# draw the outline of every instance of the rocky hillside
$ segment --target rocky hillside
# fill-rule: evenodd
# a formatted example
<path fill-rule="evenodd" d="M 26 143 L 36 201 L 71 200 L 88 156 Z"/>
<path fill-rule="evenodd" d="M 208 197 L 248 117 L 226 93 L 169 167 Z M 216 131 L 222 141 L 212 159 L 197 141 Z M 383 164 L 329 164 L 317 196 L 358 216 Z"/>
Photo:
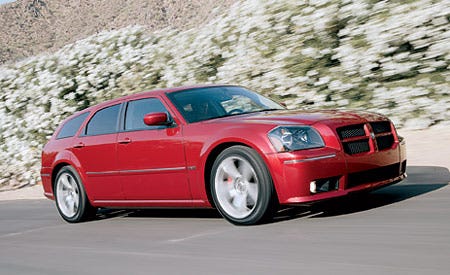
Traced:
<path fill-rule="evenodd" d="M 142 25 L 149 31 L 170 27 L 180 29 L 187 29 L 201 25 L 211 19 L 212 10 L 216 8 L 220 10 L 225 9 L 236 0 L 128 0 L 75 0 L 19 0 L 0 6 L 0 54 L 0 64 L 24 58 L 44 52 L 53 52 L 63 46 L 104 30 L 113 30 L 132 25 Z"/>
<path fill-rule="evenodd" d="M 60 121 L 75 111 L 108 99 L 153 88 L 201 83 L 231 83 L 240 84 L 286 102 L 290 108 L 350 108 L 376 111 L 390 116 L 399 127 L 414 128 L 426 128 L 434 124 L 450 125 L 450 7 L 447 0 L 374 1 L 370 0 L 346 1 L 325 0 L 305 1 L 271 0 L 249 0 L 235 3 L 222 15 L 196 29 L 182 30 L 168 28 L 148 34 L 146 27 L 137 26 L 99 33 L 71 44 L 52 54 L 44 54 L 0 67 L 0 158 L 1 184 L 39 181 L 40 149 Z"/>

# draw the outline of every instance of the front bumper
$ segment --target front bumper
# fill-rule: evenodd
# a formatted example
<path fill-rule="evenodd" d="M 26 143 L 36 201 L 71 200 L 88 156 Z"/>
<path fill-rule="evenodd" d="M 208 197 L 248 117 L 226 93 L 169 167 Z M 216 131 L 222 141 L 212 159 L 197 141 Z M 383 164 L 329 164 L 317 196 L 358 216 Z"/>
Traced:
<path fill-rule="evenodd" d="M 278 173 L 273 173 L 275 186 L 280 204 L 299 204 L 344 196 L 352 192 L 364 191 L 368 191 L 396 183 L 402 180 L 406 177 L 406 154 L 404 141 L 396 142 L 390 149 L 386 150 L 357 155 L 348 155 L 342 151 L 327 147 L 313 150 L 285 153 L 278 154 L 275 166 Z M 328 180 L 337 182 L 336 186 L 333 185 L 330 189 L 322 192 L 312 192 L 311 182 L 323 182 Z"/>

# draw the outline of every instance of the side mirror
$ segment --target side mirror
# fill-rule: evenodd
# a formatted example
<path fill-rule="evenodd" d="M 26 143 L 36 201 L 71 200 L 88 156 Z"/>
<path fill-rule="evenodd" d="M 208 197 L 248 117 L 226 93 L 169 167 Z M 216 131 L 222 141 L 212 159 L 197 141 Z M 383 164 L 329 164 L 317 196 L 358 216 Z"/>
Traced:
<path fill-rule="evenodd" d="M 162 113 L 150 113 L 145 115 L 143 119 L 145 124 L 149 126 L 161 125 L 165 125 L 169 124 L 168 117 L 169 116 L 165 113 L 161 112 Z"/>

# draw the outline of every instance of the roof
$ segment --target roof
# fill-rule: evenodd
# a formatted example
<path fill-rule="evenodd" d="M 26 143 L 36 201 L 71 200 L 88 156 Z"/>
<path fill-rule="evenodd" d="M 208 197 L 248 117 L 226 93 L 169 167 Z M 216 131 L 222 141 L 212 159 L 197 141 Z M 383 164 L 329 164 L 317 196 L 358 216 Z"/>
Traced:
<path fill-rule="evenodd" d="M 201 88 L 212 87 L 235 86 L 237 85 L 230 85 L 224 84 L 226 85 L 216 84 L 201 84 L 197 85 L 183 86 L 178 87 L 168 88 L 164 88 L 147 91 L 137 93 L 124 96 L 114 99 L 102 102 L 79 111 L 75 113 L 66 119 L 69 119 L 78 114 L 102 108 L 102 107 L 111 105 L 117 102 L 117 103 L 128 100 L 145 96 L 160 96 L 169 93 L 192 89 Z"/>

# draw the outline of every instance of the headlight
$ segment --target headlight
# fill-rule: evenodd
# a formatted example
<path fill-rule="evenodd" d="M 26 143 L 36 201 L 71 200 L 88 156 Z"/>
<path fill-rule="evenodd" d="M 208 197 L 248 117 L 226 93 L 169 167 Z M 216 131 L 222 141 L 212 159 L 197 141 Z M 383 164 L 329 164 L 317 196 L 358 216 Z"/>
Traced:
<path fill-rule="evenodd" d="M 321 137 L 317 131 L 311 127 L 307 126 L 278 126 L 272 130 L 268 133 L 268 137 L 271 142 L 275 148 L 279 152 L 283 152 L 290 151 L 307 149 L 324 147 L 325 145 Z"/>

